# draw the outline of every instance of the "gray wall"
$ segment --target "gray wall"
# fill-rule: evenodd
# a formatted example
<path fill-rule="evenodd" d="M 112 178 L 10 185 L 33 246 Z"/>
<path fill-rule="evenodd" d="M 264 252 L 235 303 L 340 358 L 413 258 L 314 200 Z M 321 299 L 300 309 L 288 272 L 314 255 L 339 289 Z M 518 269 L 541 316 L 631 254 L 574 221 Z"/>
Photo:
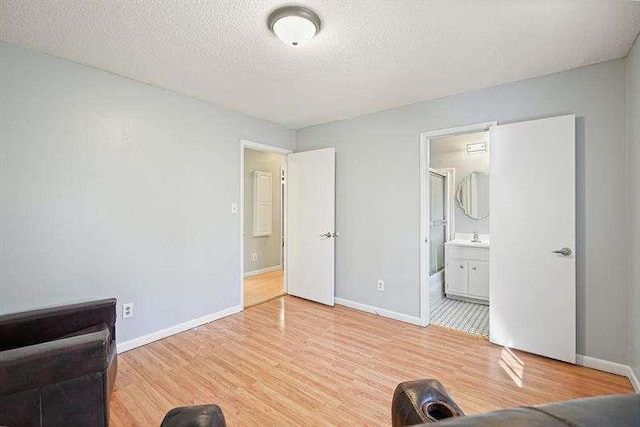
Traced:
<path fill-rule="evenodd" d="M 244 272 L 248 272 L 281 265 L 282 224 L 281 220 L 282 210 L 282 191 L 280 175 L 282 166 L 284 166 L 284 158 L 282 154 L 245 149 L 245 168 L 244 172 L 245 178 L 244 207 Z M 272 232 L 271 236 L 253 237 L 253 171 L 271 172 L 272 176 L 272 209 Z M 252 259 L 253 253 L 257 253 L 257 261 Z"/>
<path fill-rule="evenodd" d="M 577 353 L 617 362 L 628 363 L 628 294 L 629 272 L 626 259 L 618 249 L 628 247 L 627 158 L 625 107 L 625 60 L 616 60 L 588 67 L 426 102 L 343 121 L 298 130 L 296 136 L 297 151 L 302 151 L 331 146 L 337 148 L 337 193 L 336 220 L 340 238 L 336 240 L 336 292 L 339 297 L 415 316 L 419 314 L 419 133 L 491 120 L 509 122 L 573 112 L 577 117 Z M 385 293 L 376 291 L 376 278 L 386 279 Z M 531 230 L 523 230 L 523 238 L 536 230 L 533 224 Z"/>
<path fill-rule="evenodd" d="M 455 188 L 457 189 L 464 178 L 473 171 L 480 171 L 490 175 L 490 152 L 473 154 L 469 155 L 465 150 L 460 151 L 432 153 L 430 159 L 430 167 L 435 169 L 450 168 L 455 168 Z M 474 219 L 466 214 L 456 201 L 455 204 L 455 233 L 472 233 L 477 231 L 481 234 L 490 234 L 490 218 Z"/>
<path fill-rule="evenodd" d="M 120 342 L 239 304 L 239 215 L 230 214 L 230 203 L 239 201 L 239 138 L 294 149 L 294 133 L 276 125 L 81 65 L 0 42 L 0 313 L 94 298 L 117 296 L 121 302 L 135 302 L 135 317 L 118 321 Z M 578 353 L 624 363 L 628 362 L 629 342 L 636 373 L 639 365 L 640 259 L 638 219 L 640 194 L 638 124 L 638 42 L 627 62 L 620 60 L 378 113 L 297 131 L 299 151 L 330 146 L 337 147 L 337 247 L 336 276 L 337 296 L 412 315 L 418 315 L 418 157 L 420 132 L 491 120 L 506 122 L 571 112 L 577 114 L 578 312 Z M 386 279 L 385 294 L 375 291 L 377 277 Z M 630 259 L 619 256 L 618 247 L 632 247 Z M 626 311 L 631 276 L 634 280 L 628 317 Z M 633 217 L 628 215 L 627 193 L 631 195 Z"/>
<path fill-rule="evenodd" d="M 124 341 L 240 304 L 240 214 L 230 214 L 231 202 L 240 202 L 240 137 L 292 149 L 296 139 L 293 131 L 219 107 L 84 66 L 2 43 L 0 47 L 0 125 L 1 133 L 0 172 L 1 218 L 0 313 L 94 298 L 118 296 L 120 302 L 135 302 L 135 317 L 118 321 L 118 341 Z"/>
<path fill-rule="evenodd" d="M 631 225 L 630 229 L 631 243 L 630 257 L 629 263 L 631 272 L 630 305 L 630 329 L 631 365 L 637 377 L 640 378 L 640 41 L 637 39 L 629 55 L 626 59 L 627 83 L 627 125 L 629 149 L 630 215 Z"/>

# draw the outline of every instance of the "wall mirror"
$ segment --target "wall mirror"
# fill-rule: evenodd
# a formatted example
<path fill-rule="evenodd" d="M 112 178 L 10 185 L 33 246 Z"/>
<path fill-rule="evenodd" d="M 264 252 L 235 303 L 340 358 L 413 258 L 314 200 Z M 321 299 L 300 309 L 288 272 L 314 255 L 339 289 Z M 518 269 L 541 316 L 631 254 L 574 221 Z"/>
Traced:
<path fill-rule="evenodd" d="M 489 175 L 483 172 L 477 171 L 473 171 L 464 177 L 458 187 L 456 193 L 457 203 L 466 215 L 474 219 L 481 219 L 489 216 L 489 206 L 490 186 Z"/>

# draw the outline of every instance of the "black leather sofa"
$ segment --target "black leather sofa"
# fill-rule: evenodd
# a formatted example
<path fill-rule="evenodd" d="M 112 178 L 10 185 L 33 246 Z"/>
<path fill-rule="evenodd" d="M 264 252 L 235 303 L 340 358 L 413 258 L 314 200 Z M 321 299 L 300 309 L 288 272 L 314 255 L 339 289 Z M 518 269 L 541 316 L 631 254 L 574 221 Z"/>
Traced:
<path fill-rule="evenodd" d="M 98 301 L 68 305 L 0 316 L 0 426 L 18 426 L 22 427 L 41 426 L 107 426 L 109 418 L 109 397 L 114 385 L 117 369 L 117 359 L 115 335 L 116 303 L 115 298 Z"/>
<path fill-rule="evenodd" d="M 535 406 L 505 409 L 472 416 L 466 416 L 440 383 L 434 380 L 421 380 L 401 383 L 396 388 L 392 402 L 392 427 L 437 425 L 451 427 L 476 426 L 480 427 L 491 426 L 501 427 L 514 426 L 540 427 L 544 426 L 553 427 L 569 426 L 576 427 L 617 426 L 640 427 L 640 394 L 613 395 L 573 400 Z"/>
<path fill-rule="evenodd" d="M 640 427 L 640 394 L 615 395 L 581 399 L 528 407 L 511 408 L 467 417 L 437 380 L 420 380 L 398 384 L 392 402 L 392 427 L 418 426 L 477 427 L 601 427 L 605 426 L 628 427 Z M 216 404 L 202 406 L 173 408 L 162 422 L 161 427 L 225 427 L 225 419 L 221 409 Z"/>

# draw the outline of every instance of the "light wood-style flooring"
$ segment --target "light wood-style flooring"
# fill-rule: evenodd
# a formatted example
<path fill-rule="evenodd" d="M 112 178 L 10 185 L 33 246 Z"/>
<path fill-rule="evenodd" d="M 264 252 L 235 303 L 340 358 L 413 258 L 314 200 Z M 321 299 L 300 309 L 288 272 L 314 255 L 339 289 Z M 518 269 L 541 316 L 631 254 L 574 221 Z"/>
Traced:
<path fill-rule="evenodd" d="M 216 403 L 222 407 L 229 426 L 312 425 L 349 425 L 390 426 L 390 402 L 394 388 L 401 381 L 428 378 L 440 380 L 467 414 L 471 414 L 520 405 L 530 405 L 595 395 L 633 392 L 626 378 L 495 346 L 481 338 L 435 326 L 423 328 L 338 306 L 328 307 L 286 295 L 203 326 L 124 353 L 119 356 L 119 371 L 111 403 L 112 426 L 158 426 L 167 410 L 177 406 Z"/>
<path fill-rule="evenodd" d="M 269 272 L 253 276 L 247 277 L 244 280 L 244 306 L 247 308 L 265 302 L 284 294 L 283 270 L 276 270 L 278 271 Z"/>

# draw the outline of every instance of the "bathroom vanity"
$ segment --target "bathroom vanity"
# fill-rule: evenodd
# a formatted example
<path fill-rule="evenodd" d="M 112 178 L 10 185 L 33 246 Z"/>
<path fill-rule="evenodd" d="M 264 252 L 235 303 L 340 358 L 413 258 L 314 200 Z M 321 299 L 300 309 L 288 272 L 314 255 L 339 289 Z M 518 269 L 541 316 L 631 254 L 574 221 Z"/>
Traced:
<path fill-rule="evenodd" d="M 467 300 L 489 304 L 489 278 L 490 244 L 487 236 L 481 236 L 480 241 L 474 242 L 470 236 L 462 235 L 456 235 L 456 239 L 445 243 L 445 293 L 448 298 Z"/>

